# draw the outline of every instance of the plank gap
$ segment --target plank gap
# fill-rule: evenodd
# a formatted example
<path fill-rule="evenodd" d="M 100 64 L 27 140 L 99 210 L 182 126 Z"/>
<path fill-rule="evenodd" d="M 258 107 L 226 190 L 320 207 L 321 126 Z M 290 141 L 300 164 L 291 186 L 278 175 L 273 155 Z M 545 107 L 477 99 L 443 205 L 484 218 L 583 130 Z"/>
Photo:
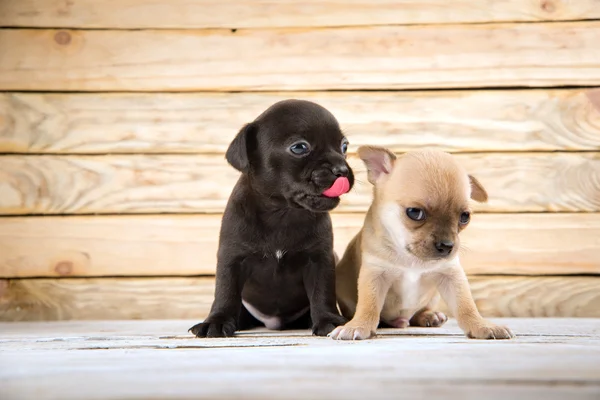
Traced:
<path fill-rule="evenodd" d="M 240 23 L 221 26 L 190 27 L 181 25 L 166 27 L 133 27 L 129 28 L 119 27 L 88 27 L 64 25 L 9 25 L 11 24 L 0 25 L 0 29 L 9 30 L 56 30 L 89 31 L 133 32 L 146 31 L 178 31 L 219 32 L 242 33 L 246 31 L 287 30 L 314 30 L 327 29 L 327 30 L 360 28 L 371 27 L 428 27 L 477 26 L 525 25 L 546 24 L 577 23 L 595 22 L 600 21 L 598 18 L 593 17 L 589 18 L 578 18 L 554 20 L 550 19 L 528 20 L 505 19 L 494 21 L 471 21 L 449 22 L 412 22 L 408 21 L 404 23 L 376 23 L 344 24 L 301 25 L 279 26 L 260 25 L 249 27 L 240 27 Z"/>
<path fill-rule="evenodd" d="M 283 87 L 275 89 L 270 88 L 260 89 L 247 88 L 242 90 L 218 89 L 199 89 L 195 88 L 174 90 L 164 89 L 133 89 L 129 90 L 119 89 L 87 90 L 66 90 L 22 89 L 2 89 L 1 93 L 14 94 L 126 94 L 242 94 L 253 94 L 296 93 L 300 92 L 309 94 L 320 93 L 403 93 L 426 92 L 465 92 L 483 90 L 489 91 L 542 90 L 572 90 L 596 88 L 600 88 L 600 80 L 589 84 L 562 84 L 558 83 L 554 85 L 530 85 L 456 86 L 425 87 L 394 88 L 369 88 L 365 87 L 341 88 L 287 88 Z"/>
<path fill-rule="evenodd" d="M 177 274 L 149 275 L 134 275 L 105 275 L 92 277 L 89 275 L 54 276 L 50 278 L 62 281 L 86 279 L 142 279 L 187 278 L 193 279 L 200 278 L 215 278 L 215 274 Z M 469 279 L 478 277 L 489 278 L 527 277 L 540 277 L 540 273 L 533 273 L 529 274 L 525 273 L 483 273 L 480 272 L 476 273 L 468 274 Z M 543 278 L 555 278 L 566 277 L 575 278 L 579 277 L 596 278 L 600 278 L 600 273 L 565 273 L 561 274 L 544 274 Z M 12 281 L 24 281 L 31 280 L 48 279 L 51 277 L 47 276 L 28 276 L 22 277 L 0 276 L 0 279 L 4 279 Z"/>
<path fill-rule="evenodd" d="M 108 94 L 113 95 L 124 94 L 133 94 L 156 93 L 165 94 L 200 95 L 204 94 L 211 95 L 216 93 L 221 94 L 251 94 L 256 93 L 264 95 L 276 95 L 282 93 L 295 93 L 299 94 L 306 93 L 312 94 L 317 93 L 360 93 L 362 92 L 371 94 L 384 93 L 407 93 L 432 92 L 455 92 L 459 93 L 477 91 L 484 87 L 475 87 L 447 87 L 399 88 L 335 88 L 313 89 L 272 89 L 214 90 L 191 89 L 189 90 L 172 90 L 168 89 L 156 90 L 122 90 L 118 89 L 110 90 L 46 90 L 42 89 L 36 90 L 30 90 L 26 89 L 20 90 L 14 89 L 2 90 L 1 93 L 16 94 L 42 94 L 97 95 Z M 530 91 L 541 91 L 548 90 L 557 91 L 562 90 L 566 91 L 570 90 L 587 89 L 591 86 L 600 88 L 600 81 L 596 85 L 581 84 L 558 84 L 558 86 L 528 86 L 524 85 L 502 86 L 495 86 L 485 89 L 489 91 L 517 91 L 521 90 Z"/>
<path fill-rule="evenodd" d="M 123 152 L 118 151 L 112 152 L 95 153 L 77 152 L 40 152 L 22 151 L 0 152 L 0 157 L 17 155 L 26 157 L 55 156 L 62 157 L 75 156 L 96 157 L 119 156 L 147 157 L 148 156 L 177 156 L 181 157 L 212 156 L 222 156 L 225 160 L 225 153 L 221 151 L 195 151 L 147 152 L 143 151 Z M 453 154 L 476 155 L 485 155 L 489 154 L 508 155 L 539 154 L 571 154 L 582 153 L 586 154 L 593 153 L 600 153 L 597 149 L 567 149 L 545 150 L 528 149 L 520 150 L 475 150 L 451 149 L 446 152 Z M 357 156 L 356 149 L 348 150 L 348 155 Z M 401 155 L 408 151 L 395 151 L 396 154 Z"/>
<path fill-rule="evenodd" d="M 204 212 L 194 211 L 187 212 L 183 211 L 169 212 L 146 212 L 116 213 L 112 212 L 72 213 L 34 213 L 12 214 L 6 214 L 0 213 L 0 218 L 34 218 L 43 217 L 58 218 L 81 217 L 134 217 L 138 216 L 142 217 L 157 216 L 180 216 L 184 217 L 203 216 L 223 216 L 222 212 L 211 211 Z M 566 215 L 572 214 L 579 215 L 595 215 L 600 214 L 597 210 L 560 210 L 554 211 L 542 210 L 538 211 L 534 210 L 525 210 L 521 211 L 515 210 L 478 210 L 477 215 L 487 214 L 490 215 L 525 215 L 529 214 L 542 215 L 557 215 L 555 214 Z M 366 215 L 366 210 L 362 211 L 344 210 L 345 209 L 331 211 L 330 215 L 357 215 L 362 216 Z"/>

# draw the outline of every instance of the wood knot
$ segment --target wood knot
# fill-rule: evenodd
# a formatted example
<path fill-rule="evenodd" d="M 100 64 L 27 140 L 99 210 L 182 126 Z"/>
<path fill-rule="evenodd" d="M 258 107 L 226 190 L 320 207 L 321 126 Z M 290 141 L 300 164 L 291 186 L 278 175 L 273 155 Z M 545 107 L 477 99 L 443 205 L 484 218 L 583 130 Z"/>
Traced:
<path fill-rule="evenodd" d="M 60 275 L 68 275 L 72 273 L 73 269 L 73 263 L 70 261 L 62 261 L 58 263 L 57 263 L 54 269 Z"/>
<path fill-rule="evenodd" d="M 600 112 L 600 89 L 592 89 L 587 91 L 586 90 L 586 95 L 591 104 L 595 110 Z"/>
<path fill-rule="evenodd" d="M 545 12 L 552 13 L 556 10 L 556 6 L 553 2 L 548 0 L 544 0 L 541 4 L 541 7 Z"/>
<path fill-rule="evenodd" d="M 67 45 L 71 43 L 72 38 L 70 33 L 66 31 L 58 31 L 54 36 L 54 40 L 60 45 Z"/>

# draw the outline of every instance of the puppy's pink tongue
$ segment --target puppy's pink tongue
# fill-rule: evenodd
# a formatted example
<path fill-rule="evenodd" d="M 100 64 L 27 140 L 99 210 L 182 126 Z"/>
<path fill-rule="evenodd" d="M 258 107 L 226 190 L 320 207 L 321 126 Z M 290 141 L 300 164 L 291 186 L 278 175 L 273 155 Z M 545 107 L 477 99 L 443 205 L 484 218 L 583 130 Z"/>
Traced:
<path fill-rule="evenodd" d="M 324 196 L 333 198 L 334 197 L 338 197 L 348 192 L 350 188 L 349 180 L 345 177 L 340 177 L 335 180 L 332 186 L 323 192 Z"/>

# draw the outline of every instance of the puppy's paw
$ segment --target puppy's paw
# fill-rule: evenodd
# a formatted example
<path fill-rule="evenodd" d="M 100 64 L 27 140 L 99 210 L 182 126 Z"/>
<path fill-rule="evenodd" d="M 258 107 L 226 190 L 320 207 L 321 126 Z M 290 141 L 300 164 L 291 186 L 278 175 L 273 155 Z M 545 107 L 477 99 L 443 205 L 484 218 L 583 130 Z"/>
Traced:
<path fill-rule="evenodd" d="M 208 338 L 229 337 L 233 336 L 237 328 L 235 318 L 221 317 L 209 317 L 206 321 L 196 324 L 188 330 L 197 337 L 202 338 Z"/>
<path fill-rule="evenodd" d="M 439 327 L 443 325 L 448 320 L 447 316 L 443 313 L 429 310 L 421 310 L 413 316 L 410 320 L 410 326 L 427 327 Z"/>
<path fill-rule="evenodd" d="M 329 322 L 327 322 L 323 323 L 317 324 L 312 327 L 312 331 L 313 335 L 318 336 L 327 336 L 335 327 L 335 325 Z"/>
<path fill-rule="evenodd" d="M 312 330 L 313 335 L 320 336 L 327 336 L 336 326 L 345 324 L 347 321 L 347 319 L 340 315 L 336 314 L 328 314 L 327 316 L 319 320 L 313 325 Z"/>
<path fill-rule="evenodd" d="M 335 340 L 363 340 L 368 339 L 375 336 L 375 332 L 369 327 L 362 326 L 351 324 L 350 323 L 343 326 L 339 326 L 332 331 L 328 336 Z"/>
<path fill-rule="evenodd" d="M 502 326 L 495 325 L 490 323 L 487 323 L 473 327 L 470 331 L 466 333 L 469 338 L 476 339 L 510 339 L 516 337 L 513 333 L 509 328 Z"/>

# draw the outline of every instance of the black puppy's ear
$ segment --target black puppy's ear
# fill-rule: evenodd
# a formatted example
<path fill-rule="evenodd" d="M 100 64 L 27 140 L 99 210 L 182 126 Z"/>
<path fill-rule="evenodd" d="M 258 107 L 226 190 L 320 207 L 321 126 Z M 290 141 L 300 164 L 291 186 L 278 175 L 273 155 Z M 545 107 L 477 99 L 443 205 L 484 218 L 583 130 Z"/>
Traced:
<path fill-rule="evenodd" d="M 254 142 L 255 127 L 254 123 L 245 124 L 230 144 L 226 152 L 225 159 L 226 157 L 227 162 L 239 171 L 244 173 L 249 171 L 250 164 L 250 144 Z"/>

